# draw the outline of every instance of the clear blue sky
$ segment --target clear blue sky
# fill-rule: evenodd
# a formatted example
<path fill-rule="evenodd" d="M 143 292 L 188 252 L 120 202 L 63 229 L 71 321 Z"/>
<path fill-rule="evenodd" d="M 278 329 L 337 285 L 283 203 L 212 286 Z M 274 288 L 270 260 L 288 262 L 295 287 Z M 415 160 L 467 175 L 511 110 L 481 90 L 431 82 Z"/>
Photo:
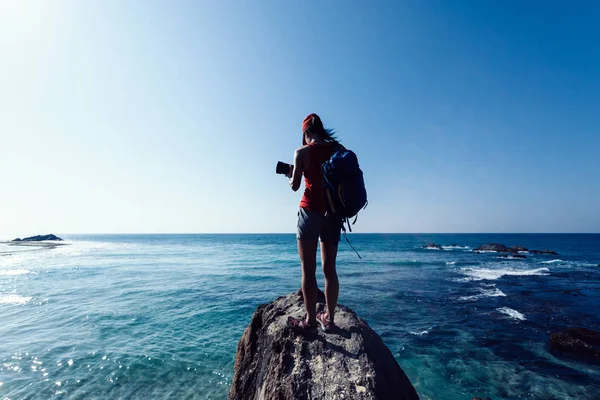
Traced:
<path fill-rule="evenodd" d="M 300 192 L 291 192 L 284 177 L 274 174 L 277 160 L 290 161 L 301 140 L 300 123 L 309 112 L 319 113 L 327 126 L 335 128 L 345 145 L 357 152 L 367 183 L 369 207 L 359 215 L 358 232 L 599 232 L 600 224 L 600 2 L 474 1 L 306 1 L 0 1 L 0 238 L 39 233 L 200 232 L 294 232 Z"/>

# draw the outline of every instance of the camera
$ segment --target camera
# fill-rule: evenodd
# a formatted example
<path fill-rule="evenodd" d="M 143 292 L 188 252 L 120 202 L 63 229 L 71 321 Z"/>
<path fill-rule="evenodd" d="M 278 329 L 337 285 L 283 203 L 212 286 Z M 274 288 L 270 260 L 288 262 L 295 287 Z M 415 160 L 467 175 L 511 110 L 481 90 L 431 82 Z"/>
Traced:
<path fill-rule="evenodd" d="M 279 161 L 277 164 L 276 169 L 276 173 L 279 174 L 288 175 L 289 172 L 292 166 L 292 165 Z"/>

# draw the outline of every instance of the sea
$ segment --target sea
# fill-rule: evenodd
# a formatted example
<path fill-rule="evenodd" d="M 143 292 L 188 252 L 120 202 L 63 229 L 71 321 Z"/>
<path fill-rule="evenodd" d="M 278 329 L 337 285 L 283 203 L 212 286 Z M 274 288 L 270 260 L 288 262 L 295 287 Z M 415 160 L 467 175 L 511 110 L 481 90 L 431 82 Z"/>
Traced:
<path fill-rule="evenodd" d="M 226 399 L 232 381 L 237 344 L 257 306 L 299 289 L 301 274 L 295 236 L 291 234 L 174 235 L 64 235 L 66 246 L 47 248 L 0 245 L 0 399 Z M 574 326 L 600 330 L 600 234 L 349 234 L 362 259 L 342 239 L 338 257 L 341 303 L 351 308 L 380 335 L 423 399 L 471 400 L 475 396 L 497 399 L 600 399 L 600 366 L 549 353 L 549 335 Z M 526 246 L 531 249 L 552 249 L 560 255 L 524 254 L 527 259 L 507 259 L 496 253 L 479 253 L 472 250 L 485 243 Z M 421 247 L 430 241 L 444 246 L 440 251 Z M 323 288 L 323 274 L 318 270 L 318 284 Z"/>

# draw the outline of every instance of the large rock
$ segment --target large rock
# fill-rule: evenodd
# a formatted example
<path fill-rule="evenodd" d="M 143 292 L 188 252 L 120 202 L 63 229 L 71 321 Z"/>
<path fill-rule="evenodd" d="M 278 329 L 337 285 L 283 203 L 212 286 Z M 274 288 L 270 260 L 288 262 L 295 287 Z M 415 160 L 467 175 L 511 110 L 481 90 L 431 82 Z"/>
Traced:
<path fill-rule="evenodd" d="M 550 336 L 549 343 L 549 348 L 552 353 L 560 353 L 579 357 L 595 363 L 600 363 L 600 332 L 584 328 L 571 328 L 564 332 L 554 333 Z"/>
<path fill-rule="evenodd" d="M 279 298 L 268 304 L 260 305 L 255 312 L 249 325 L 238 343 L 234 376 L 229 395 L 229 400 L 335 399 L 419 399 L 416 391 L 380 337 L 360 318 L 349 308 L 338 305 L 335 318 L 336 328 L 330 333 L 297 333 L 286 326 L 287 316 L 301 317 L 305 315 L 301 291 Z M 325 299 L 321 291 L 319 295 L 319 307 L 323 307 Z"/>
<path fill-rule="evenodd" d="M 483 245 L 473 250 L 476 251 L 486 251 L 505 252 L 509 252 L 509 248 L 502 244 L 493 243 L 489 244 Z"/>
<path fill-rule="evenodd" d="M 523 246 L 520 246 L 516 245 L 518 246 L 513 246 L 508 249 L 509 252 L 511 253 L 528 252 L 529 252 L 529 249 Z"/>
<path fill-rule="evenodd" d="M 49 235 L 40 235 L 29 237 L 23 239 L 17 238 L 13 240 L 13 242 L 24 241 L 60 241 L 64 240 L 52 234 L 47 234 Z"/>

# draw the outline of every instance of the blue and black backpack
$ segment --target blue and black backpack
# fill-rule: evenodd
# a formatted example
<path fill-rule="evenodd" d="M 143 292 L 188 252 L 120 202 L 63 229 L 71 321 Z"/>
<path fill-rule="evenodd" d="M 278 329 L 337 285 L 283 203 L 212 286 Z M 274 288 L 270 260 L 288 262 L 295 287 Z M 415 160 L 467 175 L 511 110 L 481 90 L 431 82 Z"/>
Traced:
<path fill-rule="evenodd" d="M 355 217 L 353 224 L 356 222 L 357 215 L 360 210 L 366 207 L 367 203 L 367 195 L 362 171 L 359 166 L 356 154 L 339 146 L 329 159 L 322 164 L 321 168 L 323 180 L 326 208 L 327 212 L 341 217 L 342 221 L 342 229 L 345 233 L 344 223 L 347 223 L 349 231 L 352 232 L 349 219 Z"/>

